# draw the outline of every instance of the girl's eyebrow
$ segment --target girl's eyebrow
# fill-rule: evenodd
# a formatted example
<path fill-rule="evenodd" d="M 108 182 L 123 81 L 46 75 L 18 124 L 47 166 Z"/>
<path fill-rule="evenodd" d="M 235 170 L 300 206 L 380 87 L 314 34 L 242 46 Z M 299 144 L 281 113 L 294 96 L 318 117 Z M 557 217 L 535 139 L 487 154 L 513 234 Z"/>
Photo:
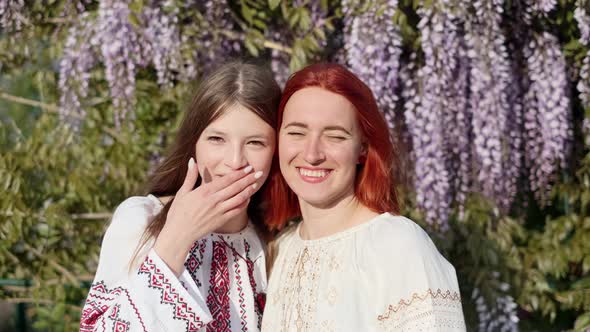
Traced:
<path fill-rule="evenodd" d="M 214 135 L 218 135 L 222 136 L 226 134 L 222 131 L 217 129 L 207 129 L 203 132 L 205 133 Z"/>
<path fill-rule="evenodd" d="M 268 136 L 263 134 L 254 134 L 256 135 L 251 135 L 246 137 L 246 139 L 261 139 L 265 140 L 268 139 Z"/>

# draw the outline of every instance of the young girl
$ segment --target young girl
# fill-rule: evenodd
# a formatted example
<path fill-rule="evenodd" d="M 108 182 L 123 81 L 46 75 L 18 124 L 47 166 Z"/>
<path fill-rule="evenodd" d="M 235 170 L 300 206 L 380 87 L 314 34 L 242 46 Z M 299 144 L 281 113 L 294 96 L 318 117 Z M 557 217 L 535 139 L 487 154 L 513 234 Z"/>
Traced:
<path fill-rule="evenodd" d="M 281 174 L 272 176 L 273 209 L 267 222 L 272 228 L 281 229 L 289 219 L 302 218 L 301 222 L 285 230 L 276 243 L 278 253 L 270 274 L 267 303 L 262 329 L 268 331 L 465 331 L 458 284 L 454 268 L 439 253 L 427 234 L 414 222 L 399 215 L 393 172 L 394 151 L 386 123 L 378 108 L 370 89 L 353 74 L 341 66 L 333 64 L 316 64 L 308 67 L 293 75 L 287 82 L 279 108 L 278 154 Z"/>
<path fill-rule="evenodd" d="M 265 257 L 260 234 L 264 234 L 260 216 L 264 213 L 259 202 L 263 186 L 271 167 L 275 145 L 276 111 L 280 97 L 280 89 L 269 71 L 255 65 L 236 62 L 224 65 L 202 82 L 185 116 L 169 155 L 157 169 L 150 182 L 149 196 L 128 198 L 117 208 L 103 241 L 97 272 L 83 309 L 80 330 L 86 331 L 256 331 L 260 329 L 266 286 Z"/>

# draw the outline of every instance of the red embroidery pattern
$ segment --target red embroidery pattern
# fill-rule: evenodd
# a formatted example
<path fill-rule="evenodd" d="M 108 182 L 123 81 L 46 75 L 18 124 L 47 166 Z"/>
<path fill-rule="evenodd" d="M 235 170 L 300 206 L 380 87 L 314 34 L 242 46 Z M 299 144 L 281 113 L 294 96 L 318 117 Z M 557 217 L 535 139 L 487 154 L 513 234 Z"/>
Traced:
<path fill-rule="evenodd" d="M 212 332 L 227 331 L 231 331 L 230 322 L 229 276 L 228 261 L 225 249 L 225 245 L 221 242 L 213 241 L 213 257 L 211 265 L 210 286 L 207 298 L 207 304 L 213 319 L 207 326 L 207 331 Z"/>
<path fill-rule="evenodd" d="M 242 331 L 248 331 L 246 319 L 246 308 L 243 288 L 242 285 L 242 279 L 240 273 L 241 272 L 238 261 L 239 256 L 234 253 L 233 258 L 234 256 L 234 262 L 235 280 L 237 284 L 237 288 L 239 296 L 239 306 L 240 322 Z"/>
<path fill-rule="evenodd" d="M 165 278 L 164 274 L 148 255 L 140 267 L 138 273 L 140 275 L 147 275 L 149 287 L 161 291 L 160 302 L 165 303 L 171 306 L 173 310 L 173 316 L 175 319 L 184 320 L 186 323 L 186 332 L 198 331 L 204 324 L 199 316 L 198 317 L 192 308 L 188 306 L 184 298 L 180 297 L 178 290 L 172 287 L 169 279 Z"/>
<path fill-rule="evenodd" d="M 205 239 L 202 241 L 196 241 L 190 251 L 189 257 L 184 264 L 186 268 L 198 287 L 202 287 L 201 281 L 197 277 L 197 272 L 203 263 L 203 259 L 205 251 L 206 243 Z"/>
<path fill-rule="evenodd" d="M 257 292 L 256 283 L 254 276 L 254 263 L 249 256 L 250 250 L 250 244 L 244 238 L 244 243 L 246 259 L 245 260 L 247 265 L 250 282 L 251 286 L 254 296 L 254 301 L 256 305 L 256 313 L 258 317 L 258 329 L 261 329 L 262 315 L 264 310 L 266 294 Z"/>
<path fill-rule="evenodd" d="M 146 327 L 138 310 L 131 298 L 126 288 L 118 287 L 109 291 L 103 281 L 101 281 L 92 285 L 82 311 L 82 315 L 80 325 L 80 331 L 84 332 L 97 330 L 95 326 L 99 323 L 102 316 L 102 330 L 106 329 L 105 319 L 104 315 L 112 306 L 112 313 L 107 317 L 114 321 L 114 325 L 115 331 L 127 331 L 130 327 L 131 323 L 127 321 L 118 320 L 120 309 L 120 305 L 113 305 L 120 296 L 124 296 L 132 309 L 143 331 L 147 331 Z"/>

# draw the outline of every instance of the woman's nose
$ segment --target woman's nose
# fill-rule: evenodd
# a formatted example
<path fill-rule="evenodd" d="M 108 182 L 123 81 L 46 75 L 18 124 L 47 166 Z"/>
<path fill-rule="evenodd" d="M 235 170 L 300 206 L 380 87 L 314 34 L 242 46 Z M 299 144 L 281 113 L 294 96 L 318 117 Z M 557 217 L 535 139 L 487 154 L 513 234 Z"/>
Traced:
<path fill-rule="evenodd" d="M 322 145 L 321 140 L 317 138 L 310 137 L 308 141 L 307 141 L 305 145 L 304 158 L 306 162 L 313 165 L 317 165 L 325 160 L 325 156 Z"/>

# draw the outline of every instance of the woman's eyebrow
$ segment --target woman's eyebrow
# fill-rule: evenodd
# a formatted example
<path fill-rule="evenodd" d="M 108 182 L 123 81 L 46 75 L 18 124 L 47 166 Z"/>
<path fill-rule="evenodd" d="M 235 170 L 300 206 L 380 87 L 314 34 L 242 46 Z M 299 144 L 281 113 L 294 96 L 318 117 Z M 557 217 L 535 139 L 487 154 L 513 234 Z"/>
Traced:
<path fill-rule="evenodd" d="M 300 122 L 292 122 L 282 127 L 284 128 L 293 127 L 297 127 L 306 129 L 309 127 L 305 124 Z"/>

